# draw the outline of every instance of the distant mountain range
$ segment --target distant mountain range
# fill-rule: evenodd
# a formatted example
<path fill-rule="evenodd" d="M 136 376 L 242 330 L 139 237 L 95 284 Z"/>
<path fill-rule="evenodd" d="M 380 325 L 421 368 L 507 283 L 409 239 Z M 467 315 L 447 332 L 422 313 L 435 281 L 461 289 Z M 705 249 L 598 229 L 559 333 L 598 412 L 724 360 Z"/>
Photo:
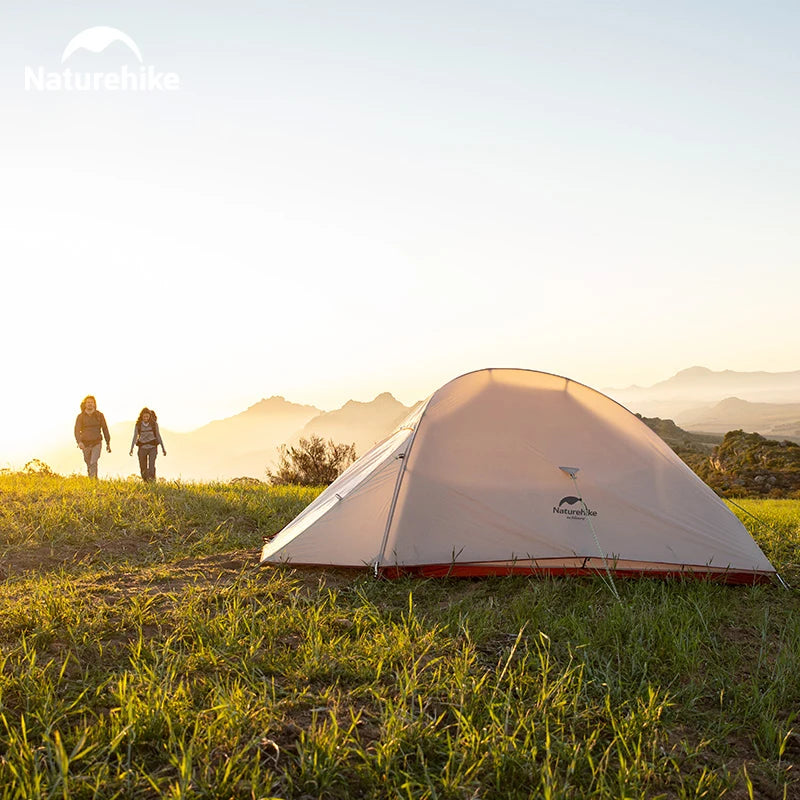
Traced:
<path fill-rule="evenodd" d="M 604 391 L 618 399 L 620 395 L 630 399 L 660 400 L 666 402 L 702 402 L 717 401 L 725 397 L 736 396 L 746 400 L 779 403 L 800 401 L 800 371 L 774 373 L 764 372 L 737 372 L 728 370 L 716 372 L 704 367 L 696 366 L 678 372 L 670 378 L 645 388 L 633 386 L 623 389 L 608 389 Z"/>
<path fill-rule="evenodd" d="M 650 387 L 631 386 L 625 389 L 604 389 L 605 393 L 630 409 L 645 416 L 672 419 L 685 430 L 721 433 L 737 429 L 742 429 L 774 438 L 800 439 L 800 371 L 776 373 L 758 372 L 713 371 L 703 367 L 692 367 Z"/>
<path fill-rule="evenodd" d="M 753 432 L 772 438 L 800 438 L 800 403 L 779 404 L 773 403 L 753 403 L 731 396 L 712 406 L 682 413 L 678 419 L 682 426 L 689 430 L 701 430 L 705 432 L 722 433 L 737 429 Z"/>
<path fill-rule="evenodd" d="M 391 432 L 411 410 L 386 391 L 368 402 L 351 400 L 338 409 L 326 412 L 313 406 L 293 403 L 278 395 L 262 400 L 237 415 L 211 422 L 189 433 L 175 433 L 161 426 L 168 454 L 157 458 L 158 476 L 200 481 L 223 480 L 246 476 L 262 479 L 277 460 L 279 445 L 296 443 L 301 437 L 315 434 L 341 443 L 355 443 L 359 456 Z M 673 421 L 686 431 L 720 435 L 736 428 L 774 438 L 800 441 L 800 371 L 786 373 L 714 371 L 694 366 L 652 386 L 601 390 L 640 416 L 658 418 L 666 439 L 671 429 L 661 421 Z M 134 421 L 112 425 L 112 454 L 103 453 L 100 464 L 100 475 L 138 475 L 138 461 L 128 456 Z M 39 457 L 60 474 L 83 473 L 81 453 L 67 440 L 61 447 Z"/>
<path fill-rule="evenodd" d="M 389 393 L 385 391 L 370 402 L 349 401 L 338 410 L 322 413 L 310 419 L 291 441 L 295 441 L 301 437 L 315 434 L 327 439 L 332 439 L 336 442 L 355 443 L 357 453 L 361 455 L 392 432 L 410 412 L 413 407 L 407 407 L 398 401 Z"/>
<path fill-rule="evenodd" d="M 313 406 L 292 403 L 279 395 L 264 399 L 237 415 L 212 422 L 189 433 L 176 433 L 161 425 L 161 431 L 167 452 L 166 458 L 159 452 L 156 466 L 159 477 L 192 481 L 229 480 L 236 477 L 254 477 L 264 481 L 267 469 L 276 464 L 280 445 L 297 443 L 300 438 L 314 434 L 339 442 L 354 443 L 359 456 L 392 431 L 411 410 L 386 392 L 369 402 L 348 401 L 341 409 L 325 412 Z M 130 421 L 110 426 L 112 453 L 102 452 L 99 474 L 106 476 L 138 475 L 138 460 L 128 455 L 135 422 Z M 82 454 L 70 440 L 62 446 L 39 457 L 60 474 L 83 473 Z"/>

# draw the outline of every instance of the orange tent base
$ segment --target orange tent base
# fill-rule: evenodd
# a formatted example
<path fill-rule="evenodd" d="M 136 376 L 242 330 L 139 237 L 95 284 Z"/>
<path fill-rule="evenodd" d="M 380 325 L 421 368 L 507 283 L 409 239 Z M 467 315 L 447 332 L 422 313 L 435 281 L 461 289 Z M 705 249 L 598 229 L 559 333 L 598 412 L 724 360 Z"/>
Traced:
<path fill-rule="evenodd" d="M 433 578 L 456 577 L 460 578 L 502 576 L 559 577 L 604 576 L 608 574 L 603 566 L 495 563 L 451 563 L 407 566 L 382 566 L 378 572 L 381 577 L 395 579 L 406 576 L 429 577 Z M 775 578 L 775 573 L 748 571 L 737 571 L 685 565 L 624 566 L 617 563 L 609 571 L 614 578 L 639 579 L 643 578 L 703 580 L 728 584 L 750 585 L 772 583 Z"/>

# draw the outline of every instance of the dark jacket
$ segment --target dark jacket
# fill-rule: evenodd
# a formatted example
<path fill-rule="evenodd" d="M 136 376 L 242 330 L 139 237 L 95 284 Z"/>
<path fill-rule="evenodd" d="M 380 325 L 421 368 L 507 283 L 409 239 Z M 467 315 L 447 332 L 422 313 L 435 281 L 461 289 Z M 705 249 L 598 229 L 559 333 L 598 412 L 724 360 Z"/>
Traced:
<path fill-rule="evenodd" d="M 107 424 L 104 416 L 101 412 L 95 411 L 92 415 L 83 411 L 76 417 L 74 432 L 75 438 L 77 443 L 89 446 L 93 446 L 101 443 L 104 437 L 107 445 L 110 445 L 110 436 Z"/>

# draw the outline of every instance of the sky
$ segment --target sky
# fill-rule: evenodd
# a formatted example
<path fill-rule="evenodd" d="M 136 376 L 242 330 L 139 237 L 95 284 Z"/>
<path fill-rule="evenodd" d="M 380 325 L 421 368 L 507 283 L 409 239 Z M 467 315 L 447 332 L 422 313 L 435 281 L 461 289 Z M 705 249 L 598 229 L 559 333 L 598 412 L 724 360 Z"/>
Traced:
<path fill-rule="evenodd" d="M 5 4 L 0 39 L 0 257 L 3 267 L 0 333 L 6 381 L 0 402 L 0 466 L 35 457 L 40 447 L 68 441 L 81 398 L 91 392 L 110 422 L 134 419 L 142 405 L 154 407 L 166 429 L 185 430 L 237 413 L 271 394 L 328 409 L 388 391 L 409 405 L 460 373 L 489 366 L 516 366 L 566 375 L 596 388 L 649 385 L 696 364 L 715 370 L 800 370 L 800 328 L 794 308 L 800 295 L 800 50 L 800 6 L 793 2 L 436 1 L 395 3 L 286 0 L 172 3 L 14 0 Z M 25 84 L 26 70 L 109 74 L 146 68 L 179 76 L 177 91 L 40 91 Z M 137 45 L 143 61 L 122 41 L 61 57 L 75 36 L 98 25 L 118 29 Z"/>

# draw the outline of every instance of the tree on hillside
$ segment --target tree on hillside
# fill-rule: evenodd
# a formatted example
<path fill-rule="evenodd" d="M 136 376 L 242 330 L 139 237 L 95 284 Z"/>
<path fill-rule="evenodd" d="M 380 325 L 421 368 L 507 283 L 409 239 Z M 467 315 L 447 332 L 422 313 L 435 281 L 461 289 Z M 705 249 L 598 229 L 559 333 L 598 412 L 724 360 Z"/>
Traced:
<path fill-rule="evenodd" d="M 356 458 L 355 444 L 335 443 L 331 440 L 326 441 L 321 437 L 313 434 L 308 438 L 301 438 L 297 446 L 282 445 L 278 450 L 280 458 L 277 468 L 267 472 L 268 481 L 273 485 L 323 486 L 331 484 Z"/>

